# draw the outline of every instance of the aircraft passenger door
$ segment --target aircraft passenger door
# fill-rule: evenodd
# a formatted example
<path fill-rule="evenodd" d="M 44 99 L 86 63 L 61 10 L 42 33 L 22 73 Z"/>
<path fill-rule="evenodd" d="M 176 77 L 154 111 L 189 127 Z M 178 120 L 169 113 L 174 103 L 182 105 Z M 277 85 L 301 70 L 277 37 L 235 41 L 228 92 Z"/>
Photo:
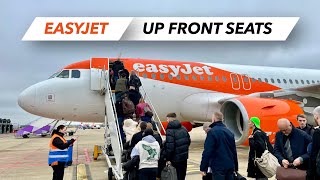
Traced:
<path fill-rule="evenodd" d="M 249 76 L 245 74 L 241 76 L 243 86 L 244 90 L 250 90 L 251 88 L 251 81 L 249 80 L 251 80 Z"/>
<path fill-rule="evenodd" d="M 107 73 L 109 66 L 109 59 L 107 58 L 92 58 L 90 61 L 90 75 L 91 73 L 90 82 L 91 90 L 101 90 L 104 88 L 105 88 L 103 69 L 105 69 Z"/>
<path fill-rule="evenodd" d="M 231 72 L 230 76 L 232 87 L 234 90 L 239 90 L 240 88 L 240 79 L 238 74 L 232 73 Z"/>

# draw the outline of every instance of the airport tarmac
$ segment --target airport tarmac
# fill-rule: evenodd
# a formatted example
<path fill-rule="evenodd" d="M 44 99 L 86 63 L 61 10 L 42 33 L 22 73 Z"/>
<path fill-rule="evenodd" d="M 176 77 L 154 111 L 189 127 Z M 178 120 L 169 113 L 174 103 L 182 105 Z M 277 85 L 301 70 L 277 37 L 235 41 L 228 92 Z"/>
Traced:
<path fill-rule="evenodd" d="M 47 163 L 49 137 L 39 137 L 23 139 L 18 139 L 14 138 L 13 134 L 0 135 L 0 180 L 11 180 L 40 179 L 38 180 L 52 179 L 52 169 Z M 107 179 L 107 164 L 103 156 L 99 156 L 97 161 L 93 161 L 93 151 L 94 145 L 103 145 L 104 128 L 100 129 L 94 129 L 78 130 L 75 136 L 79 136 L 75 144 L 73 158 L 73 166 L 66 168 L 64 179 L 69 180 L 87 179 L 90 180 L 103 180 Z M 192 140 L 189 155 L 187 176 L 186 179 L 189 180 L 201 179 L 199 169 L 205 136 L 201 126 L 192 130 L 190 133 Z M 246 175 L 248 152 L 248 147 L 240 146 L 238 148 L 239 174 Z M 82 173 L 87 175 L 87 178 L 80 178 Z M 71 137 L 66 136 L 66 139 L 70 139 Z M 82 164 L 77 167 L 76 164 Z"/>

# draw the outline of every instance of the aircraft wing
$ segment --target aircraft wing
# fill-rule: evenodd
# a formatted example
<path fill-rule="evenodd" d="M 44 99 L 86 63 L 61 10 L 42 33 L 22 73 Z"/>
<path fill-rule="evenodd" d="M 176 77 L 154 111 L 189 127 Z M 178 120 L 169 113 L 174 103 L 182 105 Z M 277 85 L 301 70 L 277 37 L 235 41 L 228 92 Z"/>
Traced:
<path fill-rule="evenodd" d="M 244 95 L 246 96 L 255 97 L 265 98 L 269 98 L 288 99 L 293 100 L 304 104 L 304 108 L 309 107 L 313 107 L 313 108 L 319 105 L 320 103 L 320 85 L 318 82 L 317 84 L 313 84 L 289 89 L 283 89 L 274 91 L 264 92 L 259 92 L 248 95 Z M 233 97 L 229 97 L 223 98 L 218 101 L 221 105 L 222 104 L 228 100 L 236 97 L 240 97 L 241 96 L 237 96 Z"/>
<path fill-rule="evenodd" d="M 312 84 L 310 85 L 297 88 L 295 90 L 309 93 L 320 94 L 320 84 L 318 83 L 316 84 Z"/>

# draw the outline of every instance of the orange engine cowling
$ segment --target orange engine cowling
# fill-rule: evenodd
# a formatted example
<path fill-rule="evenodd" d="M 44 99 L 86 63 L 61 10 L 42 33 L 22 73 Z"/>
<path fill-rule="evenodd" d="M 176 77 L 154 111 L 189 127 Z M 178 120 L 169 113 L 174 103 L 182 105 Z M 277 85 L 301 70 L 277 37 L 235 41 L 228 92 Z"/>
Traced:
<path fill-rule="evenodd" d="M 277 120 L 281 118 L 286 118 L 290 120 L 296 127 L 297 125 L 296 116 L 303 113 L 303 111 L 297 102 L 291 100 L 273 99 L 266 98 L 246 97 L 241 97 L 228 100 L 222 105 L 221 112 L 223 113 L 226 126 L 234 133 L 237 145 L 244 144 L 248 145 L 248 137 L 249 131 L 248 122 L 251 117 L 255 116 L 260 118 L 261 122 L 261 129 L 269 134 L 270 141 L 273 142 L 275 134 L 278 130 L 277 125 Z"/>

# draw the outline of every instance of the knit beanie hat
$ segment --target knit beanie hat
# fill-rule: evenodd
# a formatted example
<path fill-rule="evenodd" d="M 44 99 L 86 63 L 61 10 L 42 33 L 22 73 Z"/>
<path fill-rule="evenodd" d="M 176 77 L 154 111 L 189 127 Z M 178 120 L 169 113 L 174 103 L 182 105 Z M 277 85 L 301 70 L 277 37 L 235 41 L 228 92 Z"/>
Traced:
<path fill-rule="evenodd" d="M 260 119 L 257 117 L 252 117 L 251 116 L 250 121 L 252 121 L 255 126 L 260 129 Z"/>

